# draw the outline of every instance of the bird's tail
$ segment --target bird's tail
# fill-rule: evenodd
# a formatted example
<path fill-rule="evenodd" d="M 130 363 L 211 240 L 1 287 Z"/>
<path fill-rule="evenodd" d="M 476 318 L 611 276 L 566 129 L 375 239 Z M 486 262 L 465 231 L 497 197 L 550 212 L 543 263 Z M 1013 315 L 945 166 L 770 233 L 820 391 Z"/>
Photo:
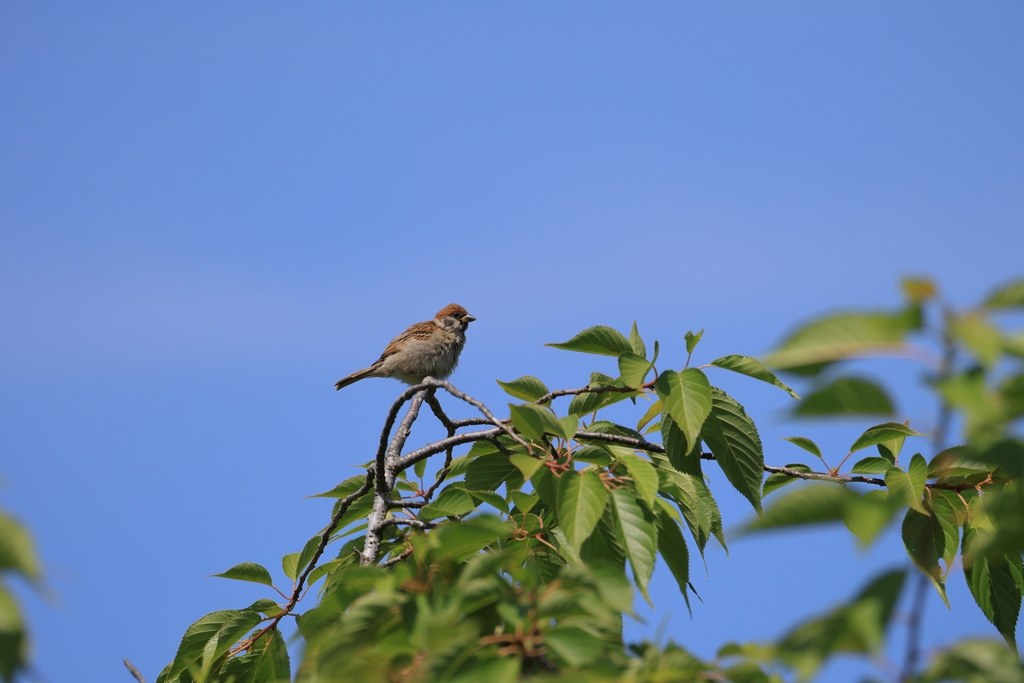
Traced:
<path fill-rule="evenodd" d="M 358 371 L 357 371 L 339 380 L 335 384 L 336 391 L 365 378 L 375 376 L 377 368 L 376 366 L 371 366 Z"/>

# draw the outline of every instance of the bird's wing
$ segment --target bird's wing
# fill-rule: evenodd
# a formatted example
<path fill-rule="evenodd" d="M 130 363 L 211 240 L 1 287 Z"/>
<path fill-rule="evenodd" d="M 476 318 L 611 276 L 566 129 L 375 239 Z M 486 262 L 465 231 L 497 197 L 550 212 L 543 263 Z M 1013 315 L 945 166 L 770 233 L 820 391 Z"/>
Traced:
<path fill-rule="evenodd" d="M 426 321 L 412 325 L 399 335 L 389 342 L 377 363 L 381 361 L 397 352 L 404 343 L 409 340 L 423 341 L 429 339 L 437 329 L 437 324 L 433 321 Z"/>

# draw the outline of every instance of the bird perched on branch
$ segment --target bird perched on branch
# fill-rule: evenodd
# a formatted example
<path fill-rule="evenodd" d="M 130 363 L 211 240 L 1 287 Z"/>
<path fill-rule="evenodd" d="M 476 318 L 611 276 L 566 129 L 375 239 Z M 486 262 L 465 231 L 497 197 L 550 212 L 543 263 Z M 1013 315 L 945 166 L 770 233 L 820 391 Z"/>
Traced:
<path fill-rule="evenodd" d="M 392 377 L 411 385 L 419 383 L 428 376 L 444 380 L 454 371 L 466 340 L 465 333 L 468 325 L 476 319 L 464 307 L 453 303 L 440 310 L 432 320 L 412 325 L 390 342 L 379 359 L 373 365 L 348 375 L 334 384 L 337 390 L 368 377 Z"/>

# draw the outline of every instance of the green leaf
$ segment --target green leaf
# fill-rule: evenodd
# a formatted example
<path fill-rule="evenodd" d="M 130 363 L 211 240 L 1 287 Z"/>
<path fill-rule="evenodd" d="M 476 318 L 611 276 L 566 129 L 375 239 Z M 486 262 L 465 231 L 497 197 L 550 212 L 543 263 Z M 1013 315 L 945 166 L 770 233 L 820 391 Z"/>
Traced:
<path fill-rule="evenodd" d="M 508 524 L 491 515 L 476 515 L 457 524 L 442 524 L 430 532 L 413 538 L 414 545 L 420 543 L 430 548 L 430 557 L 450 560 L 454 562 L 463 562 L 497 540 L 505 538 L 510 535 L 511 529 Z"/>
<path fill-rule="evenodd" d="M 976 537 L 985 533 L 969 525 L 964 527 L 963 548 L 963 564 L 965 580 L 977 604 L 986 617 L 997 629 L 1012 649 L 1017 652 L 1015 632 L 1022 601 L 1021 593 L 1024 573 L 1020 555 L 1015 553 L 986 556 L 976 556 L 972 550 Z"/>
<path fill-rule="evenodd" d="M 521 513 L 528 513 L 536 504 L 540 500 L 539 496 L 533 494 L 525 493 L 521 491 L 513 491 L 509 494 L 512 500 Z"/>
<path fill-rule="evenodd" d="M 268 570 L 259 564 L 250 562 L 244 562 L 234 566 L 222 573 L 212 575 L 216 577 L 245 581 L 263 584 L 269 586 L 273 585 L 271 576 Z"/>
<path fill-rule="evenodd" d="M 660 430 L 663 443 L 670 466 L 678 471 L 700 476 L 702 474 L 699 445 L 699 440 L 691 448 L 684 434 L 670 414 L 664 412 Z"/>
<path fill-rule="evenodd" d="M 518 657 L 503 657 L 495 659 L 478 659 L 461 671 L 456 678 L 451 679 L 449 683 L 477 683 L 485 681 L 489 683 L 514 683 L 519 680 L 521 661 Z"/>
<path fill-rule="evenodd" d="M 211 666 L 218 657 L 226 653 L 227 649 L 258 622 L 260 618 L 257 612 L 234 610 L 224 610 L 208 614 L 196 621 L 186 630 L 173 661 L 166 671 L 167 675 L 161 674 L 164 680 L 172 681 L 188 668 L 201 663 L 206 667 Z"/>
<path fill-rule="evenodd" d="M 662 406 L 660 399 L 653 402 L 640 420 L 637 425 L 637 430 L 643 430 L 645 426 L 649 424 L 656 417 L 661 414 Z"/>
<path fill-rule="evenodd" d="M 703 328 L 697 334 L 689 331 L 684 335 L 684 337 L 686 344 L 687 353 L 692 354 L 695 348 L 701 339 L 704 333 Z"/>
<path fill-rule="evenodd" d="M 690 604 L 688 592 L 689 586 L 689 555 L 685 538 L 674 520 L 668 514 L 658 514 L 657 519 L 657 532 L 658 548 L 662 556 L 673 575 L 689 609 Z"/>
<path fill-rule="evenodd" d="M 603 645 L 600 639 L 588 631 L 574 626 L 557 626 L 545 635 L 544 642 L 559 657 L 572 667 L 579 667 L 584 666 L 595 660 L 602 653 Z"/>
<path fill-rule="evenodd" d="M 566 342 L 545 344 L 548 346 L 560 349 L 601 355 L 618 356 L 623 353 L 631 353 L 634 349 L 630 342 L 619 332 L 611 327 L 601 326 L 595 326 L 582 331 Z"/>
<path fill-rule="evenodd" d="M 793 437 L 783 437 L 783 439 L 790 442 L 808 452 L 823 460 L 823 457 L 819 447 L 811 439 L 800 436 Z"/>
<path fill-rule="evenodd" d="M 999 359 L 1003 346 L 1002 336 L 998 328 L 993 325 L 981 313 L 968 313 L 952 317 L 949 327 L 952 335 L 972 351 L 977 358 L 985 367 L 989 367 Z"/>
<path fill-rule="evenodd" d="M 880 474 L 888 472 L 889 469 L 893 468 L 893 462 L 886 458 L 873 456 L 859 460 L 853 467 L 850 472 L 857 474 Z"/>
<path fill-rule="evenodd" d="M 575 396 L 570 403 L 568 411 L 571 415 L 587 415 L 607 406 L 624 400 L 628 398 L 635 398 L 637 393 L 629 392 L 605 391 L 607 392 L 585 393 Z M 596 372 L 591 374 L 591 380 L 588 385 L 589 389 L 608 386 L 627 388 L 622 381 Z"/>
<path fill-rule="evenodd" d="M 855 313 L 831 315 L 817 319 L 793 332 L 764 360 L 767 366 L 787 369 L 840 360 L 872 351 L 895 349 L 901 347 L 908 332 L 918 328 L 920 324 L 918 307 L 914 306 L 900 313 Z"/>
<path fill-rule="evenodd" d="M 626 559 L 624 543 L 619 534 L 613 511 L 607 506 L 595 530 L 583 544 L 580 550 L 579 556 L 582 562 L 592 565 L 603 562 L 608 563 L 618 568 L 624 580 Z"/>
<path fill-rule="evenodd" d="M 545 433 L 565 438 L 572 438 L 563 436 L 564 429 L 562 425 L 550 410 L 531 404 L 524 404 L 520 405 L 510 404 L 510 410 L 512 423 L 515 429 L 532 441 L 537 442 L 541 441 Z"/>
<path fill-rule="evenodd" d="M 532 376 L 524 376 L 509 382 L 504 382 L 496 380 L 505 392 L 516 398 L 533 403 L 550 392 L 543 382 L 537 378 Z"/>
<path fill-rule="evenodd" d="M 347 479 L 339 484 L 329 491 L 309 496 L 309 498 L 323 497 L 340 499 L 345 498 L 360 489 L 366 481 L 366 475 L 362 474 Z"/>
<path fill-rule="evenodd" d="M 759 380 L 780 388 L 796 399 L 800 398 L 792 389 L 782 382 L 758 360 L 748 356 L 734 354 L 722 357 L 712 361 L 711 365 L 736 372 Z"/>
<path fill-rule="evenodd" d="M 908 554 L 913 562 L 931 581 L 945 604 L 949 607 L 944 580 L 946 576 L 938 562 L 946 552 L 947 538 L 938 520 L 933 516 L 919 512 L 915 509 L 908 509 L 902 527 L 902 536 Z"/>
<path fill-rule="evenodd" d="M 621 379 L 624 385 L 630 387 L 640 387 L 652 367 L 652 363 L 641 356 L 630 353 L 624 353 L 618 357 L 618 363 Z"/>
<path fill-rule="evenodd" d="M 849 496 L 842 513 L 844 523 L 847 527 L 858 539 L 862 547 L 866 547 L 875 540 L 878 536 L 889 524 L 895 515 L 902 507 L 889 500 L 886 491 L 874 490 L 859 496 Z"/>
<path fill-rule="evenodd" d="M 492 491 L 487 490 L 479 491 L 470 490 L 466 492 L 474 498 L 483 503 L 487 503 L 504 514 L 508 514 L 509 510 L 507 502 L 503 497 Z"/>
<path fill-rule="evenodd" d="M 509 456 L 509 461 L 520 470 L 524 480 L 529 480 L 543 464 L 543 460 L 531 456 L 515 453 Z"/>
<path fill-rule="evenodd" d="M 1024 279 L 1018 279 L 999 287 L 988 296 L 984 303 L 985 307 L 991 309 L 1000 309 L 1024 307 Z"/>
<path fill-rule="evenodd" d="M 616 454 L 616 459 L 626 468 L 633 481 L 640 496 L 650 509 L 654 509 L 654 502 L 659 489 L 659 476 L 653 465 L 643 458 L 632 453 Z"/>
<path fill-rule="evenodd" d="M 645 343 L 639 334 L 636 321 L 634 321 L 631 330 L 629 340 L 634 354 L 643 358 L 646 358 L 647 353 Z"/>
<path fill-rule="evenodd" d="M 918 490 L 910 474 L 898 468 L 891 468 L 885 473 L 885 478 L 889 499 L 898 504 L 907 506 L 923 514 L 925 512 L 922 502 L 923 484 L 921 493 Z"/>
<path fill-rule="evenodd" d="M 762 490 L 762 498 L 775 491 L 793 482 L 798 480 L 798 478 L 790 476 L 784 473 L 773 473 L 768 476 L 763 485 Z M 810 472 L 813 470 L 808 466 L 801 463 L 792 463 L 785 466 L 786 468 L 800 472 Z"/>
<path fill-rule="evenodd" d="M 607 501 L 607 493 L 599 476 L 593 471 L 578 472 L 573 469 L 562 475 L 558 487 L 558 515 L 560 525 L 572 550 L 577 554 L 582 544 L 594 530 L 602 514 Z"/>
<path fill-rule="evenodd" d="M 831 522 L 841 520 L 849 496 L 853 494 L 838 486 L 830 484 L 808 484 L 781 498 L 775 499 L 774 503 L 765 510 L 762 516 L 754 519 L 743 527 L 744 531 L 764 530 Z"/>
<path fill-rule="evenodd" d="M 610 494 L 622 541 L 632 568 L 636 584 L 648 603 L 653 605 L 648 592 L 649 581 L 654 569 L 657 555 L 657 533 L 652 514 L 641 506 L 635 493 L 629 489 L 624 487 L 610 490 Z"/>
<path fill-rule="evenodd" d="M 464 489 L 450 486 L 442 490 L 435 500 L 422 508 L 419 513 L 418 518 L 425 521 L 442 517 L 467 515 L 475 509 L 478 504 Z"/>
<path fill-rule="evenodd" d="M 678 427 L 686 437 L 687 452 L 693 449 L 698 440 L 701 428 L 711 411 L 712 407 L 711 387 L 704 373 L 697 369 L 690 368 L 679 373 L 669 370 L 662 373 L 655 384 L 655 388 L 663 404 L 665 413 L 671 416 Z"/>
<path fill-rule="evenodd" d="M 730 483 L 748 500 L 757 511 L 761 512 L 761 488 L 764 469 L 764 459 L 762 445 L 755 426 L 741 405 L 718 388 L 712 387 L 712 408 L 701 430 L 701 436 L 711 450 Z"/>
<path fill-rule="evenodd" d="M 12 517 L 0 511 L 0 570 L 13 570 L 21 573 L 27 578 L 34 581 L 40 578 L 42 573 L 40 563 L 31 536 L 23 525 Z"/>
<path fill-rule="evenodd" d="M 792 411 L 793 415 L 800 417 L 812 417 L 854 415 L 890 415 L 896 412 L 892 402 L 883 388 L 868 380 L 855 377 L 839 377 L 826 386 L 812 393 Z"/>
<path fill-rule="evenodd" d="M 465 481 L 466 489 L 478 491 L 485 490 L 495 490 L 503 483 L 507 481 L 518 480 L 520 476 L 518 469 L 510 460 L 508 456 L 501 454 L 493 454 L 479 457 L 470 464 L 466 472 Z"/>
<path fill-rule="evenodd" d="M 907 426 L 903 424 L 893 422 L 889 422 L 871 427 L 862 434 L 854 443 L 850 448 L 850 453 L 858 451 L 871 446 L 902 437 L 911 436 L 922 436 L 924 435 L 911 429 Z"/>

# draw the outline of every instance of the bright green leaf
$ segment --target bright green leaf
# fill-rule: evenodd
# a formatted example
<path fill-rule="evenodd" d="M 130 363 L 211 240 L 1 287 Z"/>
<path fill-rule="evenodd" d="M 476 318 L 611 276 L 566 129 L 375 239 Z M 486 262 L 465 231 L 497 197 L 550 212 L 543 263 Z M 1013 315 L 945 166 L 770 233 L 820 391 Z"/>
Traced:
<path fill-rule="evenodd" d="M 519 469 L 525 481 L 530 479 L 533 475 L 543 464 L 543 460 L 530 456 L 516 453 L 509 456 L 509 460 L 515 467 Z"/>
<path fill-rule="evenodd" d="M 244 562 L 234 566 L 222 573 L 212 575 L 216 577 L 245 581 L 263 584 L 269 586 L 273 585 L 271 576 L 268 570 L 261 565 L 250 562 Z"/>
<path fill-rule="evenodd" d="M 646 358 L 647 353 L 645 344 L 638 331 L 637 324 L 634 320 L 630 333 L 629 341 L 633 351 L 633 353 L 642 358 Z"/>
<path fill-rule="evenodd" d="M 759 361 L 752 357 L 734 354 L 722 357 L 712 361 L 711 365 L 736 372 L 759 380 L 780 388 L 796 399 L 800 398 L 793 390 L 781 381 Z"/>
<path fill-rule="evenodd" d="M 636 487 L 638 493 L 650 509 L 654 509 L 654 501 L 657 495 L 659 487 L 659 477 L 653 465 L 646 460 L 632 453 L 624 453 L 616 456 L 617 460 L 626 468 Z"/>
<path fill-rule="evenodd" d="M 790 442 L 806 451 L 811 453 L 820 459 L 824 459 L 819 447 L 811 439 L 800 436 L 796 436 L 794 437 L 783 437 L 783 439 Z"/>
<path fill-rule="evenodd" d="M 657 380 L 655 387 L 664 407 L 664 411 L 671 416 L 686 438 L 688 453 L 697 442 L 701 428 L 711 411 L 712 405 L 711 388 L 705 375 L 700 370 L 691 368 L 678 373 L 670 370 L 663 372 Z"/>
<path fill-rule="evenodd" d="M 695 348 L 701 339 L 705 331 L 702 328 L 697 334 L 689 331 L 684 335 L 686 345 L 687 353 L 692 354 Z"/>
<path fill-rule="evenodd" d="M 543 382 L 537 378 L 532 376 L 524 376 L 509 382 L 504 382 L 496 380 L 505 392 L 516 398 L 530 402 L 534 402 L 550 392 Z"/>
<path fill-rule="evenodd" d="M 653 363 L 640 356 L 630 353 L 624 353 L 618 357 L 618 363 L 621 379 L 624 385 L 630 387 L 640 387 L 644 382 L 645 377 L 650 371 Z"/>
<path fill-rule="evenodd" d="M 581 545 L 594 530 L 603 512 L 607 499 L 607 493 L 599 476 L 593 471 L 578 472 L 571 470 L 562 475 L 558 487 L 558 515 L 560 525 L 572 550 L 577 554 Z"/>
<path fill-rule="evenodd" d="M 648 591 L 648 585 L 655 566 L 657 554 L 657 533 L 652 514 L 643 508 L 632 490 L 624 487 L 610 490 L 610 493 L 622 540 L 625 547 L 627 556 L 632 567 L 636 584 L 650 605 L 651 601 Z"/>
<path fill-rule="evenodd" d="M 634 350 L 629 341 L 619 332 L 611 327 L 601 326 L 595 326 L 582 331 L 566 342 L 545 344 L 548 346 L 560 349 L 601 355 L 618 356 L 623 353 L 630 353 Z"/>
<path fill-rule="evenodd" d="M 865 431 L 854 443 L 850 448 L 850 453 L 900 437 L 913 436 L 922 436 L 922 434 L 911 429 L 907 425 L 891 422 L 874 426 Z"/>
<path fill-rule="evenodd" d="M 467 515 L 477 507 L 478 503 L 464 489 L 450 486 L 440 492 L 436 499 L 421 509 L 418 518 L 426 521 L 442 517 Z"/>

